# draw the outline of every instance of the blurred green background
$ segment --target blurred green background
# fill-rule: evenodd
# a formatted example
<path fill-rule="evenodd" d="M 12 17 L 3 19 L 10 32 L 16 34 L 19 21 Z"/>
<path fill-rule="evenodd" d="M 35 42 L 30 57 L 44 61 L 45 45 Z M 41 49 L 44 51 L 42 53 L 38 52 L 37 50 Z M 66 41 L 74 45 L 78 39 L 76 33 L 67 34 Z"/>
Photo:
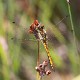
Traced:
<path fill-rule="evenodd" d="M 49 43 L 49 48 L 51 55 L 52 58 L 56 66 L 56 70 L 55 72 L 51 70 L 51 69 L 50 65 L 49 68 L 52 72 L 52 74 L 48 76 L 44 76 L 43 79 L 44 80 L 71 80 L 75 78 L 76 76 L 80 75 L 80 0 L 70 0 L 70 5 L 73 23 L 74 27 L 74 32 L 72 29 L 72 28 L 69 11 L 68 8 L 69 7 L 66 0 L 0 0 L 0 80 L 36 80 L 36 73 L 35 66 L 36 68 L 38 50 L 38 46 L 36 41 L 30 41 L 26 39 L 34 39 L 36 38 L 32 35 L 28 33 L 29 27 L 33 22 L 35 19 L 39 20 L 40 23 L 44 24 L 49 40 L 48 45 Z M 40 45 L 40 63 L 47 59 L 47 54 L 41 42 Z M 75 34 L 76 35 L 73 35 L 73 31 Z M 80 80 L 80 78 L 76 79 L 79 80 Z M 14 23 L 15 21 L 15 25 Z"/>

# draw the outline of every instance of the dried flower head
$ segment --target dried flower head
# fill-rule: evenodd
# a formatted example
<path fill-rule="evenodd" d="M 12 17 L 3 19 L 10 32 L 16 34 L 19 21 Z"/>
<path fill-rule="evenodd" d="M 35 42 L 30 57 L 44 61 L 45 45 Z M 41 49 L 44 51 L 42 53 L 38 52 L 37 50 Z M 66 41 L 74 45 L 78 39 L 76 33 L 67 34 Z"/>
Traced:
<path fill-rule="evenodd" d="M 38 65 L 40 66 L 35 67 L 36 71 L 40 73 L 39 74 L 42 78 L 42 76 L 51 74 L 51 71 L 50 70 L 46 70 L 46 68 L 48 65 L 48 61 L 43 61 L 43 63 L 41 64 Z"/>

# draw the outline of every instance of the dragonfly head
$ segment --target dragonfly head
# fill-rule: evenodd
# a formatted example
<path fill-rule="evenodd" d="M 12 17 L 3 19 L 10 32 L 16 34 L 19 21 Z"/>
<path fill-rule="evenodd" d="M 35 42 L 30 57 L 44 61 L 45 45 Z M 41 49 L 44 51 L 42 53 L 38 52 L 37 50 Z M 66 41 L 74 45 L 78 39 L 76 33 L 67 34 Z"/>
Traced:
<path fill-rule="evenodd" d="M 37 27 L 39 24 L 38 20 L 35 20 L 34 23 Z"/>

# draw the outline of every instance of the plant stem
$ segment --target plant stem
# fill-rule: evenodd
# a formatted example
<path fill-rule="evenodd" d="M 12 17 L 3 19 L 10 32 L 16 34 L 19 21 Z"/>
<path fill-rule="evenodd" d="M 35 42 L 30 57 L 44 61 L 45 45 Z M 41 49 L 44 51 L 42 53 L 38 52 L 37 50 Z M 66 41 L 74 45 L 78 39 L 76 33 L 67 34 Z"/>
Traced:
<path fill-rule="evenodd" d="M 79 62 L 79 56 L 77 48 L 76 36 L 75 33 L 74 26 L 72 18 L 71 10 L 70 6 L 70 2 L 66 2 L 68 3 L 68 7 L 70 19 L 71 26 L 73 35 L 74 40 L 73 43 L 74 48 L 76 56 L 77 62 Z M 78 64 L 79 66 L 79 63 Z"/>
<path fill-rule="evenodd" d="M 39 41 L 38 39 L 38 51 L 37 62 L 37 66 L 39 66 L 39 56 L 40 50 L 39 45 L 40 47 Z M 41 80 L 40 77 L 39 73 L 37 71 L 37 80 Z"/>
<path fill-rule="evenodd" d="M 38 42 L 38 51 L 37 62 L 37 67 L 39 64 L 39 54 L 40 50 L 39 49 L 39 39 Z"/>

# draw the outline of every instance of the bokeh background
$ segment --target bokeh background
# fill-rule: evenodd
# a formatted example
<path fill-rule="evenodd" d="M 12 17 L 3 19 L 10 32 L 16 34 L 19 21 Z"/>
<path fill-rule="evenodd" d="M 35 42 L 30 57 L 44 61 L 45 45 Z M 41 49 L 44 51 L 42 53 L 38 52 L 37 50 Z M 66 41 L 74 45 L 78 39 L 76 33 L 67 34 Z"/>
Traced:
<path fill-rule="evenodd" d="M 69 11 L 68 8 L 69 7 L 66 0 L 0 0 L 0 80 L 36 80 L 36 71 L 35 69 L 37 61 L 38 47 L 35 37 L 31 34 L 28 33 L 29 27 L 34 21 L 35 19 L 39 20 L 40 23 L 44 24 L 49 40 L 48 39 L 49 48 L 51 55 L 52 58 L 56 66 L 56 70 L 55 72 L 51 69 L 50 65 L 48 66 L 51 71 L 52 71 L 51 75 L 43 77 L 43 80 L 80 80 L 80 77 L 76 79 L 74 79 L 78 76 L 80 76 L 80 0 L 71 0 L 69 4 L 70 4 L 71 11 L 74 28 L 74 30 L 72 30 L 72 28 Z M 47 55 L 45 49 L 42 44 L 41 42 L 40 45 L 40 63 L 41 63 L 45 60 L 47 60 Z M 74 35 L 73 36 L 73 31 L 76 34 Z M 31 40 L 28 39 L 33 39 Z"/>

